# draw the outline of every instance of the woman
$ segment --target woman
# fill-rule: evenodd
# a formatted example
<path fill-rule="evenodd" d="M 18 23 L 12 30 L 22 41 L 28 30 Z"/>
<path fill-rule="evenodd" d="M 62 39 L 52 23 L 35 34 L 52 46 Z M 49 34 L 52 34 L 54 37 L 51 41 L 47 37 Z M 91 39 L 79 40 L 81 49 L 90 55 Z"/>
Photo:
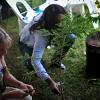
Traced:
<path fill-rule="evenodd" d="M 51 89 L 54 94 L 59 94 L 60 92 L 56 83 L 50 76 L 45 69 L 42 63 L 41 64 L 42 57 L 44 53 L 45 48 L 47 47 L 48 43 L 50 43 L 50 42 L 53 37 L 50 37 L 53 35 L 48 35 L 48 33 L 53 34 L 53 31 L 51 30 L 56 30 L 60 27 L 59 26 L 60 21 L 61 23 L 62 15 L 65 14 L 65 9 L 61 6 L 56 4 L 52 4 L 48 6 L 44 11 L 33 18 L 32 22 L 25 26 L 20 33 L 20 48 L 23 55 L 25 55 L 25 53 L 28 53 L 31 57 L 32 55 L 31 59 L 31 63 L 33 67 L 35 70 L 37 76 L 41 78 L 41 79 L 46 81 L 49 85 Z M 62 65 L 61 62 L 59 66 L 61 66 Z M 55 65 L 56 66 L 54 62 L 53 65 Z"/>
<path fill-rule="evenodd" d="M 29 95 L 32 95 L 32 90 L 33 92 L 34 93 L 32 85 L 29 85 L 22 82 L 16 79 L 8 70 L 4 57 L 7 53 L 7 49 L 11 46 L 11 39 L 9 35 L 0 27 L 0 100 L 32 100 L 32 97 Z"/>

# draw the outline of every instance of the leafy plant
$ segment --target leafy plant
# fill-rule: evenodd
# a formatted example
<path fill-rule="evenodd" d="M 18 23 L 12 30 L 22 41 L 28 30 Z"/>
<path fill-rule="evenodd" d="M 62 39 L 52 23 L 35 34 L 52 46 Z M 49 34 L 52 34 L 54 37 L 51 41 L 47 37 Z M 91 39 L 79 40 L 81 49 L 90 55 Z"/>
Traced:
<path fill-rule="evenodd" d="M 58 46 L 57 47 L 57 49 L 61 49 L 65 44 L 64 42 L 66 37 L 68 37 L 66 36 L 73 33 L 78 37 L 82 37 L 88 35 L 92 33 L 94 33 L 98 30 L 100 29 L 94 29 L 93 25 L 92 24 L 93 19 L 88 15 L 84 17 L 76 14 L 75 13 L 72 19 L 70 15 L 71 14 L 66 14 L 63 19 L 63 20 L 60 25 L 60 28 L 56 30 L 52 30 L 53 32 L 53 34 L 48 33 L 48 35 L 50 35 L 54 38 L 51 40 L 51 44 L 54 45 Z M 47 35 L 47 32 L 46 33 Z"/>

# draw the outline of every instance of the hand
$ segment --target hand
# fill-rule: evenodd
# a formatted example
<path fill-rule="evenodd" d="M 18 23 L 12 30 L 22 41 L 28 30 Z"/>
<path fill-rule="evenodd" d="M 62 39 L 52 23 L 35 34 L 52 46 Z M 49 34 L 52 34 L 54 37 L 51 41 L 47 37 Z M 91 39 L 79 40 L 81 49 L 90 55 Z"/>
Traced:
<path fill-rule="evenodd" d="M 35 92 L 35 90 L 32 85 L 30 85 L 26 84 L 26 85 L 28 89 L 28 93 L 32 96 Z"/>
<path fill-rule="evenodd" d="M 60 94 L 60 93 L 57 83 L 53 80 L 51 79 L 53 78 L 48 78 L 46 81 L 49 85 L 51 89 L 51 91 L 55 94 Z"/>
<path fill-rule="evenodd" d="M 31 95 L 33 95 L 35 92 L 35 90 L 32 85 L 24 84 L 26 83 L 21 83 L 20 85 L 20 89 L 21 89 L 25 92 Z"/>
<path fill-rule="evenodd" d="M 54 83 L 51 83 L 50 88 L 51 86 L 51 91 L 55 94 L 60 94 L 60 92 L 58 88 L 58 86 L 56 82 L 52 82 Z"/>

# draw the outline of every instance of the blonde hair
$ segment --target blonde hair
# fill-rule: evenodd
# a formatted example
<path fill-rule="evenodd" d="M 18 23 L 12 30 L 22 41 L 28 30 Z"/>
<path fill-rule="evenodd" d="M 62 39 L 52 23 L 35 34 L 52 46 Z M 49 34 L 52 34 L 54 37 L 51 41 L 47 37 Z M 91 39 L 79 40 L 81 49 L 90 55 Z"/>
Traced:
<path fill-rule="evenodd" d="M 0 27 L 0 44 L 7 43 L 7 47 L 8 49 L 11 45 L 11 42 L 12 40 L 5 30 L 4 29 Z"/>

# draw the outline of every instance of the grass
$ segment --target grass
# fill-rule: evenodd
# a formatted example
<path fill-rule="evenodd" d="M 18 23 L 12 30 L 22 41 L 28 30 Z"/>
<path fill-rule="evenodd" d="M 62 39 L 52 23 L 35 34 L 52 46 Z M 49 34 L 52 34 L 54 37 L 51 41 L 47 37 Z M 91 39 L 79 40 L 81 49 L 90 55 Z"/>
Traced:
<path fill-rule="evenodd" d="M 85 42 L 86 36 L 85 36 L 82 38 L 77 38 L 74 45 L 73 46 L 69 51 L 66 56 L 63 60 L 66 66 L 66 70 L 60 77 L 56 76 L 58 75 L 56 70 L 57 70 L 56 68 L 52 69 L 53 68 L 47 68 L 48 72 L 54 79 L 58 81 L 59 80 L 63 83 L 60 88 L 62 91 L 62 95 L 58 96 L 53 95 L 50 90 L 47 84 L 44 82 L 34 77 L 33 72 L 34 74 L 34 71 L 32 72 L 27 71 L 27 70 L 23 64 L 23 60 L 19 51 L 18 44 L 18 35 L 19 37 L 17 19 L 15 16 L 2 21 L 0 24 L 10 35 L 12 37 L 13 43 L 12 47 L 10 48 L 6 57 L 7 63 L 10 70 L 17 78 L 27 83 L 29 83 L 33 84 L 33 86 L 37 88 L 39 92 L 38 96 L 34 96 L 35 99 L 33 100 L 99 100 L 100 98 L 100 90 L 99 86 L 100 84 L 99 80 L 93 84 L 89 80 L 84 77 L 85 73 L 86 57 L 84 54 L 85 48 Z M 49 53 L 52 52 L 51 50 Z"/>
<path fill-rule="evenodd" d="M 59 76 L 58 72 L 56 68 L 47 68 L 48 73 L 57 81 L 59 81 L 62 83 L 59 87 L 61 91 L 61 95 L 53 95 L 50 90 L 47 84 L 39 79 L 38 79 L 33 75 L 34 73 L 34 71 L 28 71 L 23 64 L 23 57 L 22 59 L 18 46 L 18 42 L 19 34 L 18 27 L 17 18 L 18 17 L 14 16 L 0 22 L 0 26 L 4 28 L 9 34 L 12 38 L 13 43 L 11 48 L 10 48 L 6 57 L 6 60 L 9 68 L 12 74 L 16 76 L 18 79 L 30 84 L 37 88 L 38 94 L 34 96 L 33 95 L 33 100 L 100 100 L 100 82 L 99 78 L 97 81 L 92 81 L 86 78 L 85 77 L 86 60 L 86 56 L 84 53 L 86 48 L 85 45 L 86 35 L 81 36 L 83 37 L 78 37 L 75 42 L 73 46 L 66 55 L 63 61 L 66 66 L 66 70 Z M 49 59 L 49 56 L 52 52 L 52 50 L 48 51 L 47 49 L 45 55 L 45 59 Z"/>

